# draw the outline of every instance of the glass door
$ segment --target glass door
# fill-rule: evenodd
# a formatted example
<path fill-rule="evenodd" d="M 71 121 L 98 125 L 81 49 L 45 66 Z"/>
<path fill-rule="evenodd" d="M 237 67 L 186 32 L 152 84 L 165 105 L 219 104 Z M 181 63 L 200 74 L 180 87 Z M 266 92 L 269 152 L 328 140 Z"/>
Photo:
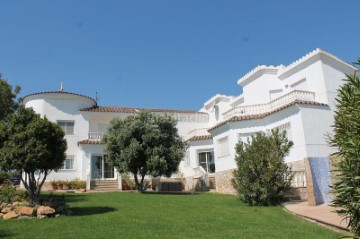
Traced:
<path fill-rule="evenodd" d="M 215 173 L 215 169 L 214 152 L 212 151 L 208 152 L 202 152 L 198 154 L 199 164 L 203 169 L 209 173 Z"/>
<path fill-rule="evenodd" d="M 104 156 L 92 156 L 91 159 L 91 175 L 92 179 L 105 179 L 114 178 L 114 167 L 111 167 L 106 161 Z"/>

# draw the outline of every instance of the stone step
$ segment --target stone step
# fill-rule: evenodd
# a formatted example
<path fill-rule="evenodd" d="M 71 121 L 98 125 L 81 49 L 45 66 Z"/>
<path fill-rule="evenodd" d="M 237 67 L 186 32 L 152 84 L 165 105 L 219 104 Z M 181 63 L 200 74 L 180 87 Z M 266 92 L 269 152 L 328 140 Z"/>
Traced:
<path fill-rule="evenodd" d="M 104 192 L 102 191 L 106 192 L 110 192 L 119 191 L 119 189 L 117 188 L 95 188 L 90 190 L 95 191 Z"/>
<path fill-rule="evenodd" d="M 118 185 L 118 181 L 116 180 L 95 180 L 91 181 L 91 190 L 94 191 L 119 191 Z"/>

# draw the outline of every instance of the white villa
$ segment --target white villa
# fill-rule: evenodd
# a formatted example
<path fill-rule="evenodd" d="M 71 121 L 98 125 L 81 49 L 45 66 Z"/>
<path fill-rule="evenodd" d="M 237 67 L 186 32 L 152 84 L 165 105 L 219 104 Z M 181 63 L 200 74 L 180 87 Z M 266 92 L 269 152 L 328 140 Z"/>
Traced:
<path fill-rule="evenodd" d="M 330 183 L 328 158 L 333 151 L 328 145 L 326 134 L 331 133 L 337 92 L 346 74 L 353 74 L 357 68 L 320 49 L 316 49 L 288 66 L 259 66 L 240 78 L 237 83 L 244 91 L 238 96 L 216 95 L 209 99 L 199 111 L 158 109 L 147 109 L 156 114 L 168 114 L 176 119 L 179 133 L 190 145 L 184 159 L 180 165 L 180 173 L 172 177 L 183 177 L 188 191 L 194 189 L 200 179 L 214 191 L 224 193 L 234 193 L 231 183 L 232 171 L 236 168 L 234 147 L 238 141 L 243 140 L 259 131 L 268 132 L 273 129 L 286 130 L 288 137 L 295 143 L 286 161 L 295 173 L 293 185 L 303 197 L 316 204 L 329 201 L 328 188 Z M 114 168 L 110 167 L 104 159 L 104 148 L 100 141 L 111 119 L 115 117 L 125 118 L 142 110 L 138 108 L 99 106 L 95 100 L 87 96 L 66 92 L 62 89 L 58 91 L 41 92 L 24 96 L 25 107 L 31 107 L 38 113 L 59 124 L 65 131 L 68 144 L 67 157 L 64 168 L 49 175 L 48 180 L 77 178 L 87 181 L 88 190 L 92 189 L 90 185 L 91 180 L 115 182 L 121 190 L 121 178 Z"/>

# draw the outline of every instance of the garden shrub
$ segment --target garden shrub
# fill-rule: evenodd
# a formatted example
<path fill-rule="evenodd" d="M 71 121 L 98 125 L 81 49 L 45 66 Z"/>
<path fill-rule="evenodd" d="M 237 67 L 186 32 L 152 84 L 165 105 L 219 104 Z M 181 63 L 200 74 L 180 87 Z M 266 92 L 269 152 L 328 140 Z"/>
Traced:
<path fill-rule="evenodd" d="M 241 200 L 251 205 L 262 205 L 266 206 L 271 205 L 276 205 L 282 203 L 284 199 L 286 191 L 290 188 L 291 180 L 292 179 L 290 169 L 284 161 L 285 156 L 287 156 L 293 143 L 287 139 L 286 132 L 279 133 L 279 130 L 271 131 L 271 134 L 259 133 L 249 139 L 247 143 L 240 141 L 236 146 L 236 158 L 237 168 L 234 172 L 233 185 L 239 194 Z"/>
<path fill-rule="evenodd" d="M 337 210 L 338 213 L 346 218 L 348 223 L 348 227 L 359 236 L 360 234 L 360 149 L 360 81 L 358 76 L 354 73 L 353 75 L 346 75 L 345 84 L 339 89 L 337 99 L 336 97 L 337 107 L 335 114 L 334 134 L 331 141 L 333 146 L 337 147 L 338 151 L 335 155 L 339 156 L 335 166 L 336 168 L 334 174 L 337 176 L 333 187 L 333 191 L 335 198 L 333 201 L 333 205 L 343 209 Z M 360 65 L 360 58 L 356 64 Z"/>

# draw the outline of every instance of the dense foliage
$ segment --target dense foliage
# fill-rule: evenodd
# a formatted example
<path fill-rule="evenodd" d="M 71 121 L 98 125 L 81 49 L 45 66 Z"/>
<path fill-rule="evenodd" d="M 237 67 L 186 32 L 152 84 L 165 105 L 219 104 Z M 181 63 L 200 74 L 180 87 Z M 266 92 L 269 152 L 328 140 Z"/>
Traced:
<path fill-rule="evenodd" d="M 233 186 L 238 192 L 242 200 L 250 205 L 276 205 L 283 202 L 286 191 L 289 189 L 291 180 L 291 173 L 289 168 L 284 161 L 285 156 L 287 156 L 293 143 L 287 139 L 285 131 L 281 133 L 277 130 L 268 135 L 264 133 L 258 133 L 250 138 L 247 143 L 240 141 L 236 146 L 236 158 L 237 168 L 234 173 Z"/>
<path fill-rule="evenodd" d="M 335 113 L 334 135 L 332 138 L 332 144 L 338 148 L 338 153 L 340 160 L 336 166 L 336 171 L 337 179 L 335 183 L 333 192 L 335 197 L 333 204 L 344 209 L 338 210 L 337 211 L 340 215 L 345 216 L 348 220 L 348 226 L 358 235 L 360 235 L 360 82 L 359 77 L 354 74 L 346 76 L 345 83 L 338 91 L 337 104 L 337 109 Z M 360 64 L 360 58 L 357 63 Z"/>
<path fill-rule="evenodd" d="M 16 99 L 17 95 L 20 91 L 20 87 L 16 86 L 14 90 L 11 85 L 9 85 L 7 81 L 3 79 L 1 73 L 0 75 L 0 121 L 5 119 L 7 115 L 11 114 L 11 113 L 15 112 L 19 105 L 19 103 Z"/>
<path fill-rule="evenodd" d="M 5 121 L 0 126 L 0 164 L 3 169 L 8 170 L 16 170 L 21 173 L 21 180 L 30 197 L 32 203 L 37 205 L 41 188 L 48 174 L 53 170 L 59 169 L 62 165 L 65 159 L 65 153 L 67 146 L 62 129 L 56 124 L 51 122 L 45 118 L 42 118 L 31 109 L 20 107 L 16 113 L 8 115 Z"/>
<path fill-rule="evenodd" d="M 175 122 L 169 117 L 158 117 L 148 112 L 142 112 L 134 116 L 130 116 L 125 119 L 113 118 L 103 140 L 105 144 L 105 150 L 107 154 L 107 160 L 111 165 L 115 166 L 120 173 L 124 173 L 131 172 L 134 176 L 136 186 L 139 191 L 144 191 L 144 178 L 146 174 L 154 177 L 163 176 L 170 177 L 172 173 L 177 171 L 180 162 L 184 155 L 186 145 L 181 139 L 178 133 Z M 138 178 L 140 175 L 140 181 Z"/>

